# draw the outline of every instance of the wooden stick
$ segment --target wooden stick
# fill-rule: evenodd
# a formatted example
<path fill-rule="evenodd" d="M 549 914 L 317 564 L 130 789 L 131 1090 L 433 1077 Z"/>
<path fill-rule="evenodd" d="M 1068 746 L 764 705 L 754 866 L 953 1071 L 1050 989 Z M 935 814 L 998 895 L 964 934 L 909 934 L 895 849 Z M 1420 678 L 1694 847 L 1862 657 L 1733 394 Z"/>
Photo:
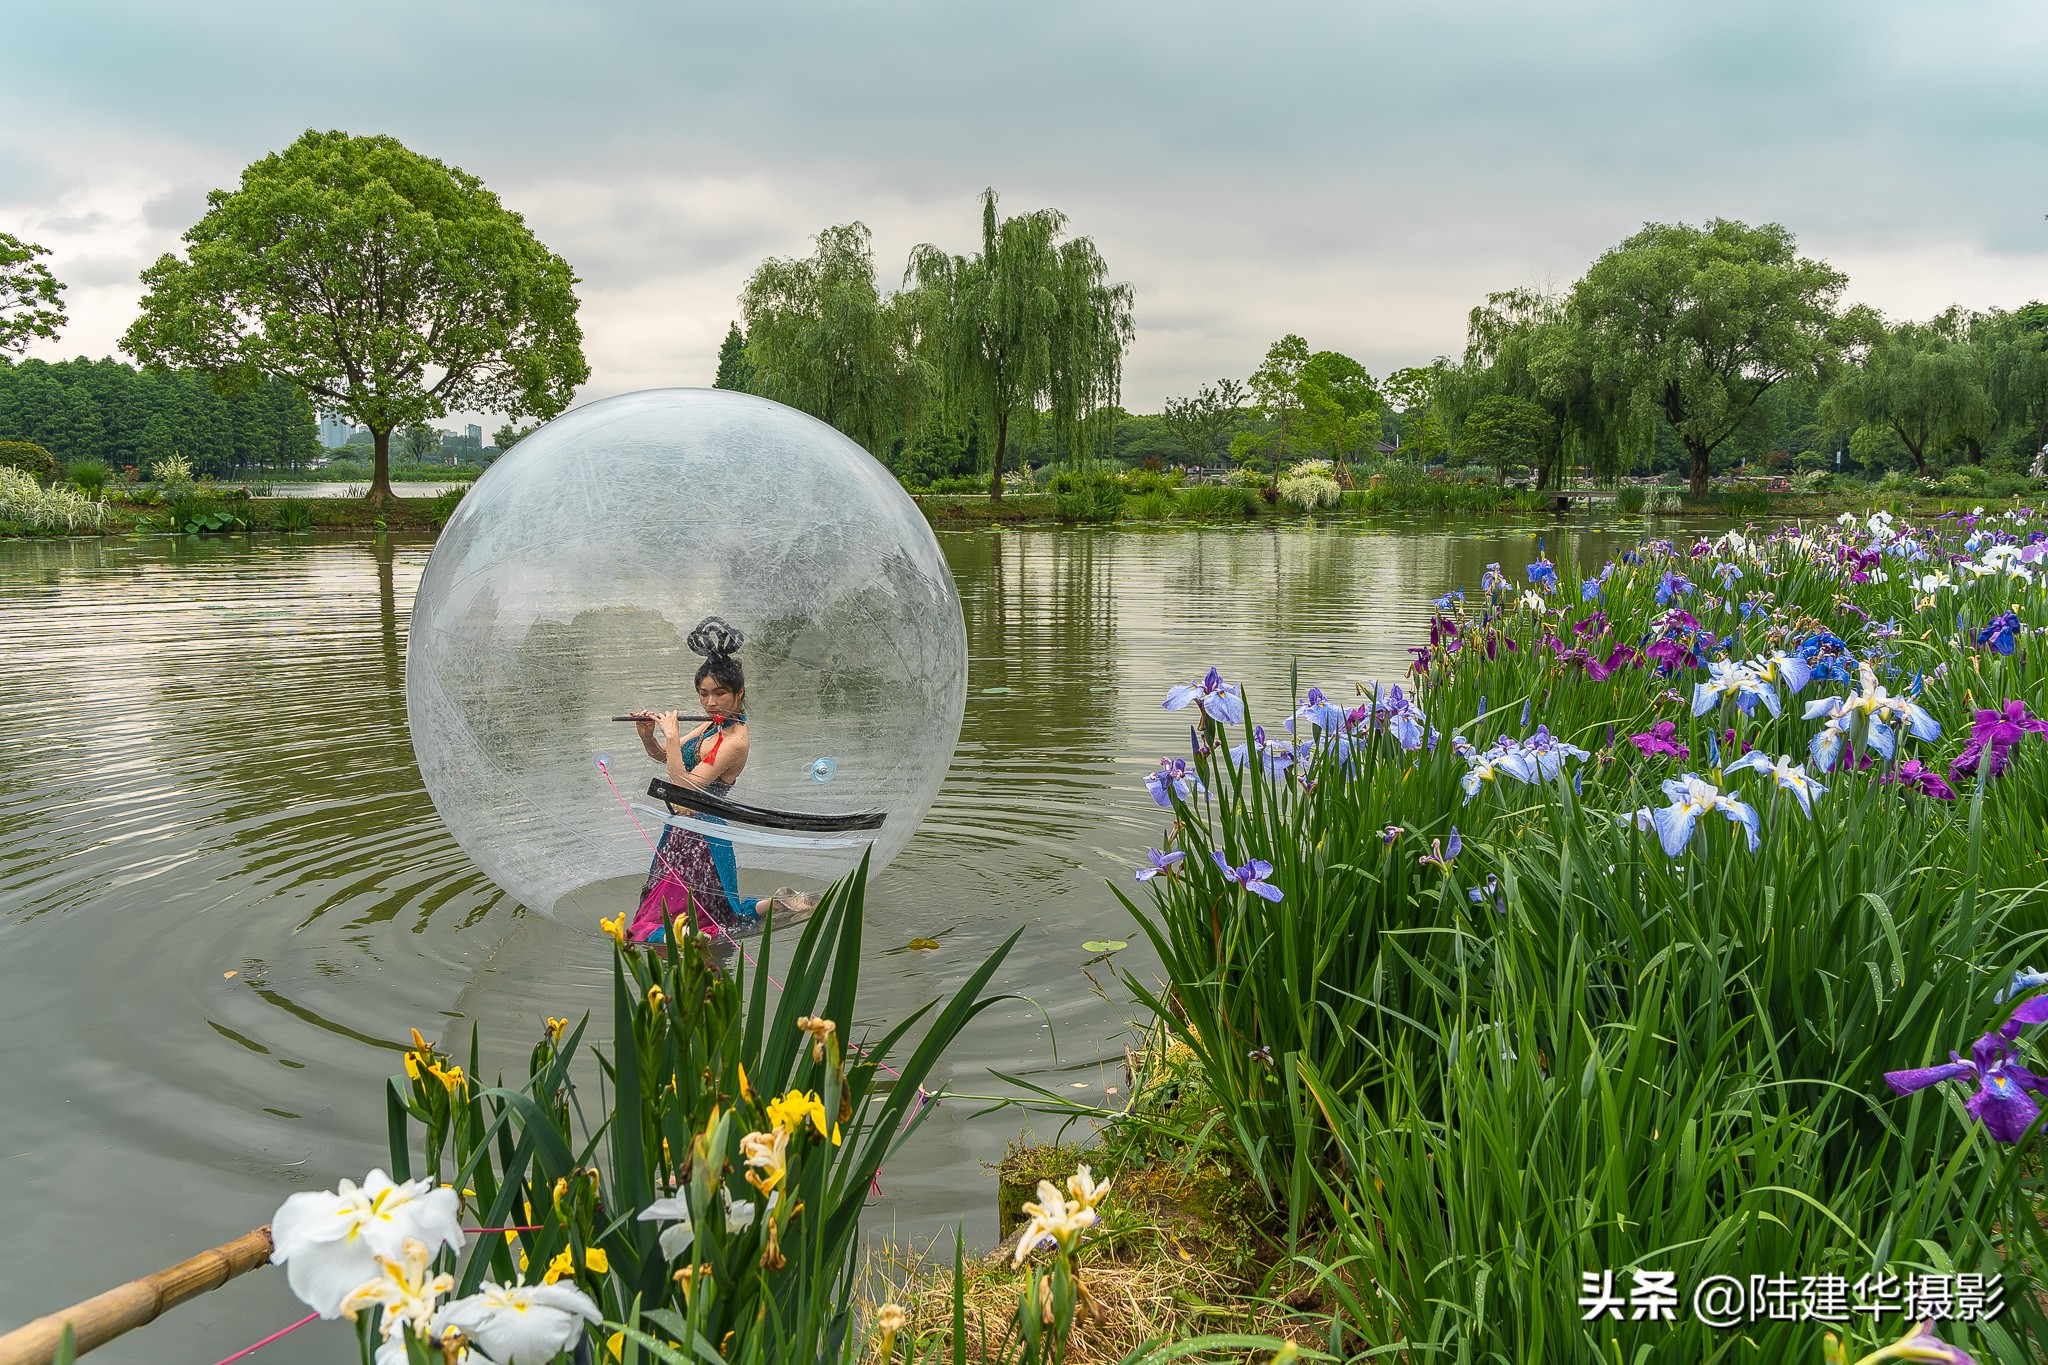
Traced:
<path fill-rule="evenodd" d="M 77 1353 L 81 1355 L 133 1329 L 145 1325 L 178 1304 L 209 1291 L 246 1272 L 268 1262 L 273 1249 L 270 1229 L 267 1225 L 164 1270 L 130 1282 L 0 1336 L 0 1365 L 51 1365 L 67 1321 L 73 1328 Z"/>

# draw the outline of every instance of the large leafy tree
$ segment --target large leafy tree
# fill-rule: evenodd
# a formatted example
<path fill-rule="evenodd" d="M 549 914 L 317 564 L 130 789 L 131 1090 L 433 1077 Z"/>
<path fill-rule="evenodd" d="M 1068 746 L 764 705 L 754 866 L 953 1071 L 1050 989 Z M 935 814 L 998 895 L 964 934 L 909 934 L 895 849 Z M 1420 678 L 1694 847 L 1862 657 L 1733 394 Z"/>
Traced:
<path fill-rule="evenodd" d="M 876 284 L 870 231 L 856 222 L 823 230 L 810 257 L 767 259 L 750 277 L 741 294 L 747 354 L 753 365 L 752 391 L 803 410 L 834 426 L 879 457 L 914 412 L 923 377 L 906 352 L 906 315 L 898 299 L 884 298 Z"/>
<path fill-rule="evenodd" d="M 1930 322 L 1890 325 L 1870 344 L 1861 364 L 1844 368 L 1824 397 L 1822 414 L 1845 428 L 1877 427 L 1895 434 L 1913 459 L 1916 472 L 1925 475 L 1929 450 L 1964 442 L 1981 443 L 1996 419 L 1984 351 L 1968 343 L 1965 317 L 1953 307 Z"/>
<path fill-rule="evenodd" d="M 1847 277 L 1821 261 L 1798 256 L 1793 235 L 1780 225 L 1752 226 L 1717 218 L 1702 226 L 1652 223 L 1601 256 L 1570 292 L 1567 309 L 1583 336 L 1590 378 L 1669 422 L 1689 456 L 1692 496 L 1705 497 L 1712 453 L 1750 419 L 1759 399 L 1776 384 L 1798 378 L 1825 380 L 1856 341 L 1868 316 L 1837 306 Z"/>
<path fill-rule="evenodd" d="M 1339 464 L 1370 448 L 1380 434 L 1381 395 L 1370 374 L 1354 359 L 1333 351 L 1316 351 L 1302 368 L 1298 383 L 1301 405 L 1301 433 L 1305 444 Z"/>
<path fill-rule="evenodd" d="M 1302 378 L 1312 356 L 1304 337 L 1288 333 L 1269 347 L 1259 366 L 1250 377 L 1248 387 L 1258 408 L 1269 424 L 1267 442 L 1274 450 L 1274 466 L 1276 473 L 1292 445 L 1297 441 L 1305 410 L 1302 391 Z"/>
<path fill-rule="evenodd" d="M 1054 263 L 1054 325 L 1048 344 L 1047 409 L 1057 456 L 1070 467 L 1082 468 L 1113 449 L 1115 419 L 1119 416 L 1123 357 L 1134 337 L 1131 285 L 1109 282 L 1106 264 L 1091 238 L 1077 237 L 1056 245 Z"/>
<path fill-rule="evenodd" d="M 1997 310 L 1969 317 L 1967 339 L 1981 360 L 1986 393 L 1996 413 L 1996 434 L 2016 448 L 2023 467 L 2048 443 L 2048 306 L 2034 301 L 2014 311 Z M 1981 442 L 1973 433 L 1963 437 L 1974 461 L 1980 458 Z"/>
<path fill-rule="evenodd" d="M 368 427 L 375 452 L 370 500 L 389 499 L 390 433 L 458 409 L 551 417 L 565 408 L 590 371 L 581 350 L 573 272 L 474 176 L 412 151 L 392 137 L 309 131 L 289 147 L 245 168 L 239 189 L 212 191 L 206 215 L 184 235 L 189 257 L 166 255 L 144 272 L 142 313 L 123 339 L 123 347 L 150 367 L 190 366 L 206 370 L 225 391 L 245 390 L 265 376 L 298 386 L 322 409 Z"/>
<path fill-rule="evenodd" d="M 67 320 L 61 300 L 63 286 L 36 257 L 48 255 L 48 249 L 0 231 L 0 356 L 20 353 L 35 338 L 53 339 Z"/>
<path fill-rule="evenodd" d="M 1211 385 L 1201 385 L 1192 397 L 1173 397 L 1166 400 L 1162 418 L 1168 432 L 1198 467 L 1207 465 L 1217 457 L 1231 431 L 1241 419 L 1247 390 L 1239 380 L 1224 378 Z"/>
<path fill-rule="evenodd" d="M 1122 357 L 1133 335 L 1130 287 L 1108 283 L 1106 265 L 1089 237 L 1060 241 L 1068 220 L 1052 208 L 1002 219 L 994 189 L 982 193 L 982 249 L 973 256 L 952 254 L 928 243 L 912 251 L 906 276 L 919 322 L 920 342 L 954 419 L 971 411 L 995 434 L 989 494 L 998 501 L 1012 435 L 1030 440 L 1041 415 L 1050 416 L 1059 452 L 1078 463 L 1107 441 L 1106 424 L 1118 404 Z M 1099 417 L 1094 442 L 1083 438 L 1088 423 Z"/>
<path fill-rule="evenodd" d="M 1582 325 L 1564 295 L 1520 287 L 1492 294 L 1469 314 L 1467 347 L 1460 373 L 1475 390 L 1474 400 L 1493 395 L 1506 395 L 1539 407 L 1548 420 L 1542 440 L 1529 461 L 1536 470 L 1538 488 L 1562 481 L 1567 463 L 1589 462 L 1596 474 L 1609 479 L 1621 472 L 1626 454 L 1645 438 L 1648 415 L 1643 405 L 1625 402 L 1626 390 L 1613 372 L 1601 373 Z"/>
<path fill-rule="evenodd" d="M 1476 403 L 1463 421 L 1463 443 L 1468 456 L 1495 466 L 1498 481 L 1504 482 L 1507 469 L 1512 465 L 1537 463 L 1555 443 L 1555 423 L 1541 406 L 1529 400 L 1505 394 L 1495 394 Z"/>

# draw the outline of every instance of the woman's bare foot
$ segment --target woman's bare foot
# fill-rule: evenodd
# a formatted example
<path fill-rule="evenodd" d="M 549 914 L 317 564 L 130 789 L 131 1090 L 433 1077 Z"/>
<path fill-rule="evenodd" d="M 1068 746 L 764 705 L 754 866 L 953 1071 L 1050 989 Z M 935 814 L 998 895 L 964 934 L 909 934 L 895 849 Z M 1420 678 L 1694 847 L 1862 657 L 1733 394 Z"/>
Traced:
<path fill-rule="evenodd" d="M 801 892 L 789 887 L 775 889 L 770 898 L 772 911 L 787 918 L 801 917 L 813 911 L 820 902 L 820 897 L 814 894 Z"/>

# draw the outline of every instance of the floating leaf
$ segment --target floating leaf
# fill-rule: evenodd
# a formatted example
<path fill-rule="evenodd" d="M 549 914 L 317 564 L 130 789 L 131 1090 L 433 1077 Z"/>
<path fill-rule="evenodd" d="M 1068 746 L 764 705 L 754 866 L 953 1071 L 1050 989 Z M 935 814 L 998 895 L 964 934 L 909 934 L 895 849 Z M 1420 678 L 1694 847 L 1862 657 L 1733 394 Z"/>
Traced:
<path fill-rule="evenodd" d="M 981 689 L 980 694 L 985 696 L 996 695 L 1006 695 L 1011 693 L 1012 689 L 1008 687 L 997 686 L 999 687 L 988 687 Z"/>
<path fill-rule="evenodd" d="M 936 950 L 941 946 L 935 939 L 919 937 L 911 939 L 906 947 L 912 950 Z"/>
<path fill-rule="evenodd" d="M 1112 940 L 1090 940 L 1081 945 L 1084 950 L 1093 953 L 1111 953 L 1122 950 L 1128 947 L 1128 943 L 1124 941 Z"/>
<path fill-rule="evenodd" d="M 237 973 L 239 972 L 230 970 L 223 973 L 223 979 L 232 979 L 239 974 Z"/>

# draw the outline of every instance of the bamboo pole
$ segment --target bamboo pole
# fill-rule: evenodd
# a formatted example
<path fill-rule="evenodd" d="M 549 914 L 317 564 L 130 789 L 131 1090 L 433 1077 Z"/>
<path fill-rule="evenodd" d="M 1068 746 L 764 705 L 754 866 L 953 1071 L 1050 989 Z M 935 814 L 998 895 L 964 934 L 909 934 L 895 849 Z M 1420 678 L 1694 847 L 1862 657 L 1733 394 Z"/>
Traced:
<path fill-rule="evenodd" d="M 72 1326 L 79 1356 L 133 1329 L 145 1325 L 178 1304 L 209 1291 L 250 1270 L 267 1263 L 273 1249 L 270 1229 L 267 1225 L 171 1267 L 120 1286 L 0 1336 L 0 1365 L 51 1365 L 67 1322 Z"/>

